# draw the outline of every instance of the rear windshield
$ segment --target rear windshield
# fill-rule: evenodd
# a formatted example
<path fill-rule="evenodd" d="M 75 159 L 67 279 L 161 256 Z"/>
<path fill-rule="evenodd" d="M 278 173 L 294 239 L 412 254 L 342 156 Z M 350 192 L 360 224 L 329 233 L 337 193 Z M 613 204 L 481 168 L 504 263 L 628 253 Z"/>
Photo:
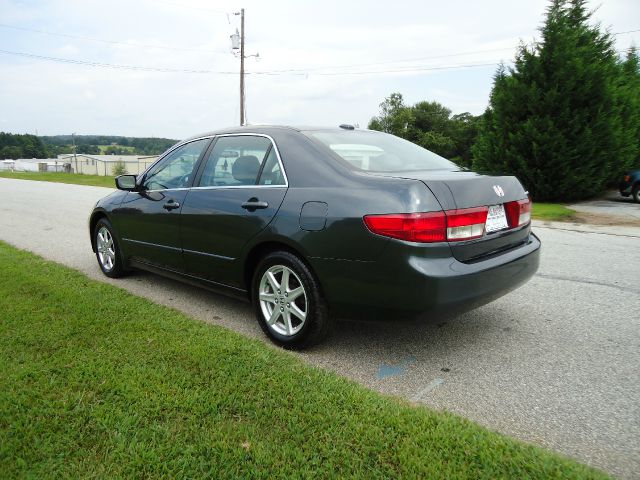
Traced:
<path fill-rule="evenodd" d="M 309 136 L 318 140 L 354 167 L 361 170 L 384 172 L 395 172 L 419 170 L 456 170 L 460 169 L 455 164 L 440 156 L 415 144 L 395 136 L 380 132 L 356 130 L 349 131 L 312 131 L 304 132 Z"/>

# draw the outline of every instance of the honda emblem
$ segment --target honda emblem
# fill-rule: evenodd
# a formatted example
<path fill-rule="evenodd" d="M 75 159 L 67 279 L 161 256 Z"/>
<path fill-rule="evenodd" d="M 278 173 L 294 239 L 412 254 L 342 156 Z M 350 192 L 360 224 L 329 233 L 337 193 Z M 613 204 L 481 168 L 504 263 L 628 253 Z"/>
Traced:
<path fill-rule="evenodd" d="M 495 185 L 494 184 L 493 189 L 497 196 L 502 197 L 504 197 L 505 194 L 504 191 L 501 186 L 497 185 Z"/>

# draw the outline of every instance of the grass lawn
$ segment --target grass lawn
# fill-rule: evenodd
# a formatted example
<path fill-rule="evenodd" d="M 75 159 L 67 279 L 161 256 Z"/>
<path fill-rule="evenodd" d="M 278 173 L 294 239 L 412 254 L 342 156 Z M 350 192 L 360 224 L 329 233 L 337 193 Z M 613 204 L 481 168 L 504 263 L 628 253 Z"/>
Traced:
<path fill-rule="evenodd" d="M 128 154 L 134 154 L 135 150 L 135 147 L 131 146 L 113 145 L 98 145 L 99 150 L 100 154 L 105 154 L 105 152 L 108 148 L 113 146 L 119 149 L 126 150 Z"/>
<path fill-rule="evenodd" d="M 93 175 L 80 174 L 56 172 L 22 172 L 0 171 L 0 178 L 10 178 L 40 181 L 47 181 L 61 183 L 74 184 L 115 188 L 114 177 Z"/>
<path fill-rule="evenodd" d="M 537 220 L 558 221 L 572 221 L 575 217 L 576 211 L 569 208 L 561 204 L 553 203 L 542 203 L 533 201 L 532 218 Z"/>
<path fill-rule="evenodd" d="M 604 478 L 603 474 L 565 458 L 502 436 L 461 418 L 379 395 L 336 375 L 304 364 L 297 357 L 216 326 L 211 326 L 113 287 L 0 242 L 0 470 L 2 478 L 96 477 L 235 478 L 497 478 Z"/>

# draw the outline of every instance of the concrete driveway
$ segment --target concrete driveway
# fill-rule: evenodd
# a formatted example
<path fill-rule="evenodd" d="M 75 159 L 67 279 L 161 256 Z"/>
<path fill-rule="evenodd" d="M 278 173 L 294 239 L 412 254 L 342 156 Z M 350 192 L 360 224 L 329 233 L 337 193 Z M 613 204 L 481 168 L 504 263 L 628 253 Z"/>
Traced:
<path fill-rule="evenodd" d="M 637 478 L 640 469 L 640 288 L 637 275 L 640 264 L 640 228 L 572 226 L 552 223 L 533 227 L 543 242 L 541 270 L 527 285 L 493 303 L 441 325 L 393 322 L 375 323 L 341 322 L 335 335 L 323 345 L 298 355 L 310 364 L 326 368 L 376 390 L 463 415 L 494 430 L 555 450 L 624 478 Z M 248 305 L 149 274 L 139 273 L 115 282 L 102 276 L 89 245 L 86 219 L 96 200 L 110 191 L 102 188 L 0 179 L 0 239 L 77 269 L 92 277 L 180 310 L 196 318 L 265 340 Z"/>
<path fill-rule="evenodd" d="M 586 216 L 587 221 L 590 215 L 600 223 L 605 224 L 637 226 L 640 227 L 640 204 L 634 202 L 632 197 L 622 197 L 618 191 L 608 191 L 600 198 L 593 200 L 568 205 L 569 208 L 576 210 L 580 214 Z"/>

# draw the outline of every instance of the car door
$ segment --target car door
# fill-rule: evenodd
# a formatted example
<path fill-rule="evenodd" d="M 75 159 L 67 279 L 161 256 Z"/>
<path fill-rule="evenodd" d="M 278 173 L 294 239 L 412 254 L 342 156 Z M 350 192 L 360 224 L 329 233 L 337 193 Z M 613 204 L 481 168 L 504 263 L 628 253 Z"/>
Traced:
<path fill-rule="evenodd" d="M 202 162 L 193 187 L 185 201 L 181 215 L 182 240 L 186 272 L 190 274 L 228 285 L 240 287 L 242 280 L 242 274 L 237 260 L 245 244 L 269 224 L 281 205 L 287 189 L 286 175 L 276 145 L 269 136 L 255 134 L 219 135 Z"/>
<path fill-rule="evenodd" d="M 116 211 L 117 224 L 125 252 L 132 259 L 155 266 L 180 272 L 184 271 L 180 239 L 180 213 L 192 182 L 197 163 L 211 139 L 206 137 L 179 146 L 150 168 L 139 182 L 139 191 L 128 192 L 120 206 Z"/>

